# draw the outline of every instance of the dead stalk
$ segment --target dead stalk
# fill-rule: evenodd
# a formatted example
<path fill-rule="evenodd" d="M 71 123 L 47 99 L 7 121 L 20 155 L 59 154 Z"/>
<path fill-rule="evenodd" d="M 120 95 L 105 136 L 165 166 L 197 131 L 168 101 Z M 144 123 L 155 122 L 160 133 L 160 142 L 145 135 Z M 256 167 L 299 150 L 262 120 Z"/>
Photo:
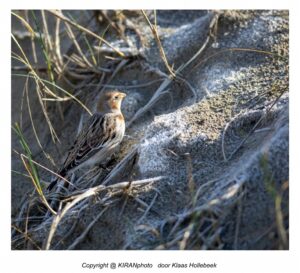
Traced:
<path fill-rule="evenodd" d="M 145 10 L 141 10 L 141 11 L 149 26 L 152 32 L 157 44 L 162 59 L 165 64 L 166 67 L 168 71 L 172 77 L 176 77 L 176 75 L 173 70 L 170 66 L 169 64 L 163 48 L 157 31 L 157 26 L 156 24 L 154 25 L 151 23 L 148 17 L 144 11 Z"/>
<path fill-rule="evenodd" d="M 71 208 L 81 201 L 87 198 L 95 195 L 105 190 L 112 189 L 123 189 L 127 187 L 129 183 L 133 186 L 139 186 L 144 185 L 158 181 L 162 179 L 164 177 L 157 177 L 153 178 L 130 182 L 123 182 L 116 184 L 115 184 L 108 186 L 104 186 L 103 184 L 92 188 L 90 188 L 79 194 L 77 194 L 65 200 L 64 201 L 64 202 L 69 201 L 63 208 L 58 210 L 57 214 L 54 216 L 50 229 L 47 240 L 46 240 L 44 245 L 44 249 L 48 250 L 50 249 L 52 240 L 56 230 L 61 220 Z M 60 203 L 60 207 L 62 207 L 62 200 Z"/>
<path fill-rule="evenodd" d="M 102 42 L 112 49 L 121 57 L 125 57 L 125 56 L 121 51 L 114 47 L 104 39 L 88 29 L 74 22 L 68 18 L 64 16 L 62 12 L 60 12 L 53 10 L 48 10 L 48 12 L 66 22 L 75 27 L 81 31 L 86 33 L 101 41 Z"/>

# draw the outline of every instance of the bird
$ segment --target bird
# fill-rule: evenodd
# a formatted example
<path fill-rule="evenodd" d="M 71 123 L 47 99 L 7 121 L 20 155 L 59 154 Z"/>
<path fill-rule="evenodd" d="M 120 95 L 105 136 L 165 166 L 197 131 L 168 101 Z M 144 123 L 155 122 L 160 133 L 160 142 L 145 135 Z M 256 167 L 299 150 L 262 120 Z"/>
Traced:
<path fill-rule="evenodd" d="M 68 154 L 58 173 L 60 177 L 65 177 L 69 174 L 83 167 L 90 167 L 100 163 L 107 162 L 115 150 L 115 149 L 122 141 L 125 131 L 125 120 L 121 110 L 121 105 L 123 100 L 126 96 L 126 94 L 119 91 L 107 91 L 102 93 L 99 98 L 96 112 L 89 118 L 76 138 L 71 148 L 69 149 Z M 47 188 L 50 192 L 60 179 L 57 175 Z M 64 182 L 64 187 L 68 187 L 68 183 Z"/>

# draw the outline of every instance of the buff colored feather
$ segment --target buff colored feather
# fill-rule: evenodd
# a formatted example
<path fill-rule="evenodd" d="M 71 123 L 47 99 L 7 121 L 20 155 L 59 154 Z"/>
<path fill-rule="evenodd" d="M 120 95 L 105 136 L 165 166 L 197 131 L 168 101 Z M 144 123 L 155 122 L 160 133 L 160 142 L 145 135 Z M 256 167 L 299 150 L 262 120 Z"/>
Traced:
<path fill-rule="evenodd" d="M 123 138 L 125 131 L 125 121 L 121 111 L 121 104 L 126 94 L 116 91 L 109 91 L 111 92 L 106 92 L 100 96 L 97 108 L 97 113 L 90 117 L 75 140 L 73 145 L 70 149 L 67 157 L 59 172 L 59 175 L 64 177 L 82 167 L 90 167 L 97 164 L 107 162 L 117 146 L 119 145 Z M 58 181 L 57 177 L 48 187 L 49 192 L 55 185 Z"/>

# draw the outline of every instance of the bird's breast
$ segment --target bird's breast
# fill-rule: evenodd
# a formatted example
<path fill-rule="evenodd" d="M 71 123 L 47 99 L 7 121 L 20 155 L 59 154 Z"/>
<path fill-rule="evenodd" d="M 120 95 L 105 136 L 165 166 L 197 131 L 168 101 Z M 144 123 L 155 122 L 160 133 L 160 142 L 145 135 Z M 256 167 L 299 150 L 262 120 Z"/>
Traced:
<path fill-rule="evenodd" d="M 123 116 L 117 116 L 116 121 L 116 132 L 119 133 L 119 134 L 122 139 L 125 133 L 125 122 Z"/>

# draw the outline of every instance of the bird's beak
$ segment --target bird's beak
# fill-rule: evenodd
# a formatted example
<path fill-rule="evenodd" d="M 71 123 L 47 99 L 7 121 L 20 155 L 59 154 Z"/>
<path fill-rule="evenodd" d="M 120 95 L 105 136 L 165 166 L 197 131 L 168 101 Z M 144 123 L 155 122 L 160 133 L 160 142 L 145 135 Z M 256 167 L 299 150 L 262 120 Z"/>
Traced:
<path fill-rule="evenodd" d="M 123 97 L 121 98 L 125 98 L 126 96 L 126 94 L 125 93 L 121 93 L 119 94 Z"/>

